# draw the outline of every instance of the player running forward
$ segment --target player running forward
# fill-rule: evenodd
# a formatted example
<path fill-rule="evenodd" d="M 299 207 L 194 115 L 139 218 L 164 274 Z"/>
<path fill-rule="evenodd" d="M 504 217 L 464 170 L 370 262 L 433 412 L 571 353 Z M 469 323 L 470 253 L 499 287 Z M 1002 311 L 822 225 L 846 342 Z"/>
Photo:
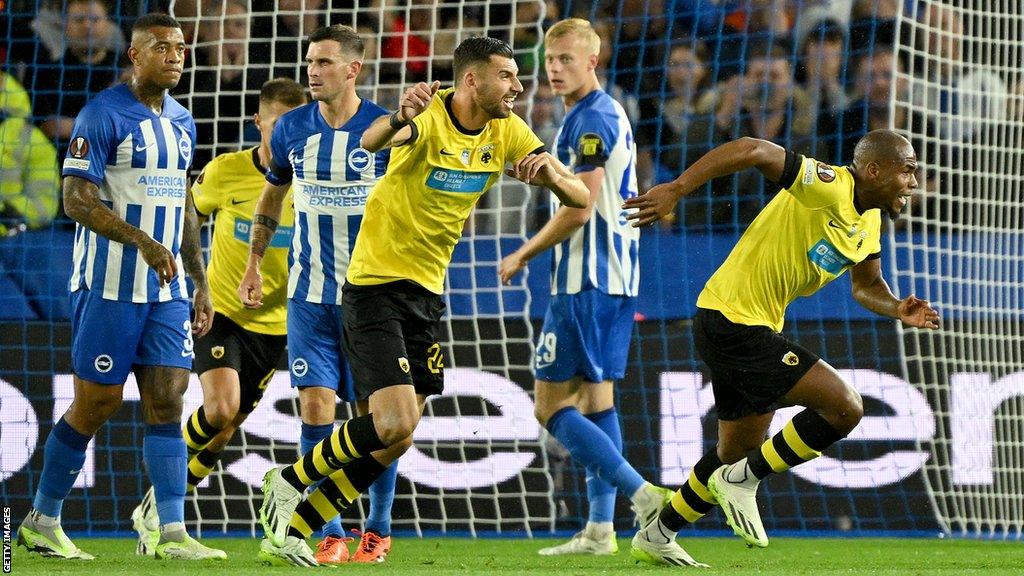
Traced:
<path fill-rule="evenodd" d="M 388 113 L 373 102 L 359 98 L 355 89 L 366 49 L 363 40 L 348 26 L 336 25 L 318 29 L 310 35 L 306 61 L 312 102 L 283 115 L 275 126 L 270 143 L 271 157 L 265 186 L 253 218 L 248 264 L 237 291 L 244 307 L 255 309 L 267 303 L 261 267 L 278 226 L 290 183 L 293 189 L 296 222 L 291 251 L 293 263 L 288 278 L 288 351 L 292 385 L 298 388 L 302 423 L 301 450 L 306 455 L 323 439 L 331 437 L 335 419 L 336 396 L 357 401 L 356 412 L 364 415 L 368 406 L 353 394 L 347 358 L 342 346 L 342 287 L 370 189 L 383 175 L 390 152 L 373 153 L 360 146 L 360 138 L 373 121 Z M 382 562 L 390 549 L 390 516 L 398 463 L 386 467 L 371 489 L 370 518 L 353 561 Z M 324 525 L 324 536 L 315 557 L 303 541 L 287 549 L 267 538 L 261 544 L 260 557 L 268 563 L 335 564 L 349 560 L 349 552 L 335 513 L 309 525 L 310 531 Z M 279 270 L 268 282 L 280 280 Z"/>
<path fill-rule="evenodd" d="M 210 332 L 196 341 L 193 369 L 199 376 L 203 389 L 204 402 L 186 421 L 183 432 L 188 452 L 187 488 L 191 493 L 212 471 L 235 432 L 259 403 L 285 349 L 287 264 L 294 219 L 289 196 L 281 226 L 268 251 L 265 267 L 272 271 L 265 287 L 265 304 L 261 309 L 250 310 L 239 304 L 236 289 L 243 275 L 248 251 L 248 233 L 255 204 L 263 187 L 270 156 L 270 133 L 280 115 L 307 102 L 303 86 L 288 78 L 267 81 L 261 88 L 259 108 L 253 119 L 262 136 L 260 146 L 217 156 L 203 170 L 192 186 L 192 195 L 200 221 L 215 213 L 215 224 L 208 275 L 216 312 Z M 151 487 L 132 514 L 133 527 L 139 535 L 137 555 L 153 555 L 159 535 L 154 493 Z"/>
<path fill-rule="evenodd" d="M 647 194 L 624 202 L 636 226 L 648 225 L 671 212 L 680 198 L 716 178 L 754 167 L 784 189 L 761 211 L 699 295 L 693 327 L 694 342 L 711 375 L 719 424 L 719 445 L 696 462 L 688 480 L 656 519 L 637 533 L 632 541 L 632 556 L 651 564 L 698 565 L 675 540 L 678 530 L 708 513 L 717 501 L 730 527 L 751 546 L 765 547 L 769 543 L 756 505 L 756 491 L 761 479 L 816 458 L 825 449 L 850 434 L 863 416 L 862 398 L 828 363 L 781 334 L 786 306 L 799 296 L 809 296 L 850 269 L 854 298 L 868 310 L 918 328 L 937 329 L 940 315 L 926 302 L 911 295 L 901 300 L 894 296 L 880 273 L 880 236 L 882 213 L 895 220 L 916 188 L 917 157 L 909 141 L 889 130 L 874 130 L 856 145 L 852 167 L 833 167 L 762 140 L 744 138 L 720 145 L 692 165 L 675 181 L 652 188 Z M 776 407 L 784 405 L 805 406 L 778 434 L 764 441 Z"/>
<path fill-rule="evenodd" d="M 586 207 L 589 193 L 583 183 L 543 148 L 543 144 L 521 118 L 512 114 L 513 102 L 523 89 L 510 45 L 500 40 L 478 36 L 464 41 L 455 49 L 453 60 L 455 88 L 438 91 L 439 83 L 421 83 L 404 91 L 397 111 L 376 121 L 363 135 L 362 145 L 372 152 L 390 147 L 391 159 L 386 173 L 371 193 L 343 292 L 345 342 L 359 397 L 369 400 L 369 413 L 350 419 L 293 465 L 272 472 L 264 486 L 262 514 L 268 540 L 285 555 L 295 554 L 293 562 L 301 565 L 301 549 L 313 526 L 351 504 L 392 461 L 408 449 L 428 395 L 442 393 L 444 361 L 440 340 L 444 277 L 464 225 L 476 202 L 498 179 L 506 164 L 513 164 L 507 173 L 529 184 L 547 187 L 567 206 Z M 302 490 L 324 477 L 328 479 L 303 501 Z"/>
<path fill-rule="evenodd" d="M 134 68 L 130 82 L 104 90 L 86 105 L 76 120 L 63 170 L 64 205 L 69 216 L 77 222 L 70 287 L 72 308 L 72 359 L 75 389 L 73 404 L 53 428 L 44 447 L 43 469 L 32 510 L 19 529 L 17 542 L 43 555 L 64 558 L 93 559 L 70 541 L 59 524 L 62 506 L 82 467 L 89 441 L 121 404 L 124 384 L 130 372 L 135 372 L 144 422 L 143 459 L 153 487 L 158 531 L 153 554 L 164 559 L 224 559 L 226 553 L 202 545 L 185 533 L 184 514 L 186 448 L 180 427 L 183 396 L 193 358 L 193 334 L 200 338 L 208 332 L 214 314 L 200 249 L 196 214 L 187 186 L 195 140 L 195 125 L 191 114 L 166 93 L 180 80 L 186 45 L 179 22 L 164 14 L 147 14 L 135 22 L 128 54 Z M 194 280 L 194 323 L 190 323 L 190 309 L 184 271 Z"/>
<path fill-rule="evenodd" d="M 555 141 L 559 159 L 570 166 L 587 187 L 591 198 L 587 208 L 571 208 L 552 202 L 552 218 L 527 243 L 500 262 L 499 275 L 505 285 L 536 255 L 554 246 L 551 281 L 552 297 L 538 342 L 535 364 L 536 417 L 574 458 L 585 465 L 589 513 L 587 525 L 567 543 L 539 550 L 540 555 L 587 554 L 614 554 L 618 549 L 613 523 L 617 488 L 629 497 L 641 528 L 653 519 L 672 492 L 647 483 L 622 456 L 622 435 L 614 401 L 614 381 L 625 375 L 639 284 L 639 230 L 622 218 L 622 201 L 637 195 L 636 158 L 631 127 L 622 106 L 601 89 L 596 72 L 601 39 L 586 20 L 574 18 L 557 22 L 545 34 L 545 68 L 553 91 L 564 99 L 566 116 Z"/>

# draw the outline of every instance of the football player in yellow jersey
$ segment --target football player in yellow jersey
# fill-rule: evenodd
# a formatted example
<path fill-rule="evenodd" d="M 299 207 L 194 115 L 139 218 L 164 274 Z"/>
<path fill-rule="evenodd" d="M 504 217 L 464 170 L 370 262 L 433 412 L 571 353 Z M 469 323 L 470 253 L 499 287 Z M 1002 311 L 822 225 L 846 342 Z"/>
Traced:
<path fill-rule="evenodd" d="M 917 186 L 917 158 L 909 140 L 891 130 L 873 130 L 856 145 L 852 167 L 834 167 L 783 149 L 768 141 L 744 138 L 721 145 L 698 160 L 673 182 L 654 187 L 646 194 L 623 203 L 635 225 L 649 225 L 669 213 L 679 199 L 712 179 L 754 167 L 783 188 L 761 211 L 698 297 L 693 333 L 696 349 L 710 370 L 719 422 L 719 444 L 694 465 L 690 477 L 656 519 L 637 533 L 632 544 L 633 557 L 653 564 L 695 565 L 675 540 L 678 530 L 720 505 L 731 528 L 751 546 L 765 547 L 768 543 L 755 500 L 758 483 L 768 475 L 781 472 L 819 456 L 822 450 L 850 434 L 863 416 L 862 398 L 829 364 L 781 334 L 786 306 L 799 296 L 808 296 L 850 269 L 853 296 L 864 308 L 912 327 L 937 329 L 940 315 L 928 303 L 912 295 L 898 300 L 881 276 L 880 259 L 881 213 L 897 218 Z M 764 442 L 775 408 L 786 405 L 805 406 L 779 433 Z"/>
<path fill-rule="evenodd" d="M 367 486 L 371 477 L 408 449 L 428 395 L 442 393 L 444 360 L 440 340 L 440 320 L 445 308 L 442 296 L 444 277 L 463 226 L 477 200 L 492 186 L 507 163 L 513 164 L 508 174 L 526 183 L 548 187 L 566 206 L 587 207 L 589 192 L 582 181 L 550 154 L 521 118 L 511 113 L 514 100 L 523 90 L 510 46 L 501 40 L 477 36 L 463 41 L 453 53 L 455 89 L 439 90 L 439 84 L 421 83 L 404 91 L 397 112 L 376 120 L 364 133 L 360 144 L 372 153 L 389 146 L 392 154 L 385 175 L 370 194 L 344 286 L 342 299 L 344 340 L 359 398 L 369 400 L 369 413 L 348 420 L 280 475 L 289 481 L 265 486 L 265 505 L 278 515 L 293 514 L 286 538 L 305 538 L 313 526 L 359 495 L 357 486 Z M 328 476 L 345 490 L 341 498 L 329 498 L 320 487 L 299 504 L 300 490 Z"/>
<path fill-rule="evenodd" d="M 216 312 L 210 332 L 195 341 L 193 369 L 200 377 L 205 401 L 186 421 L 183 433 L 188 451 L 187 487 L 191 492 L 213 469 L 236 430 L 256 407 L 285 349 L 288 254 L 294 217 L 289 203 L 264 262 L 264 269 L 272 269 L 264 285 L 264 307 L 255 310 L 243 307 L 235 294 L 245 269 L 253 209 L 262 190 L 270 155 L 269 138 L 279 116 L 307 101 L 303 87 L 291 79 L 273 79 L 263 85 L 254 121 L 261 134 L 261 143 L 257 147 L 218 156 L 209 163 L 193 184 L 192 193 L 200 220 L 215 214 L 215 224 L 208 275 Z M 152 555 L 160 535 L 152 487 L 132 514 L 133 526 L 139 535 L 137 554 Z"/>

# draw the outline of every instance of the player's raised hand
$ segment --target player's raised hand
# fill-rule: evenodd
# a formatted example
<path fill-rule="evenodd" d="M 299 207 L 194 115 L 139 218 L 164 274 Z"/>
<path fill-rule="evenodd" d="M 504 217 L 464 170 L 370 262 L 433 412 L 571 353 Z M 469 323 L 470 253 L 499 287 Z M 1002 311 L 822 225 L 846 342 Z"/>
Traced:
<path fill-rule="evenodd" d="M 506 174 L 529 185 L 548 186 L 552 184 L 558 179 L 559 175 L 552 162 L 553 157 L 548 151 L 537 154 L 529 154 L 513 164 L 511 169 L 506 170 Z"/>
<path fill-rule="evenodd" d="M 678 185 L 674 181 L 655 186 L 642 195 L 627 199 L 623 204 L 623 210 L 637 210 L 626 215 L 627 220 L 631 220 L 633 227 L 647 226 L 659 220 L 672 212 L 682 195 Z"/>
<path fill-rule="evenodd" d="M 407 122 L 421 113 L 428 107 L 434 95 L 440 89 L 440 82 L 435 80 L 432 84 L 428 84 L 421 82 L 405 90 L 400 100 L 398 121 Z"/>
<path fill-rule="evenodd" d="M 920 328 L 937 329 L 939 325 L 940 318 L 938 313 L 935 309 L 931 307 L 928 301 L 922 300 L 913 295 L 910 295 L 899 302 L 898 309 L 899 319 L 906 325 Z"/>
<path fill-rule="evenodd" d="M 241 302 L 246 308 L 255 309 L 262 307 L 262 275 L 258 268 L 250 265 L 246 269 L 242 279 L 238 288 L 238 294 Z"/>
<path fill-rule="evenodd" d="M 175 259 L 172 253 L 160 243 L 148 237 L 137 247 L 147 265 L 157 273 L 161 288 L 166 285 L 177 276 L 177 268 Z"/>
<path fill-rule="evenodd" d="M 509 285 L 512 279 L 525 267 L 527 263 L 516 251 L 501 260 L 498 272 L 500 281 L 504 285 Z"/>
<path fill-rule="evenodd" d="M 194 315 L 192 323 L 192 332 L 195 337 L 199 338 L 207 334 L 212 326 L 214 311 L 212 300 L 208 291 L 197 287 L 194 293 L 193 304 L 193 309 Z"/>

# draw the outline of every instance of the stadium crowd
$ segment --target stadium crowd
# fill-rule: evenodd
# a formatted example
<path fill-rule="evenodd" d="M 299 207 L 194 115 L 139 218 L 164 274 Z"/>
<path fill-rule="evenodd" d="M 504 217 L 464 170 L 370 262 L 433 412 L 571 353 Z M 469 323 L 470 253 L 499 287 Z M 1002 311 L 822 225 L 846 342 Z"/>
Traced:
<path fill-rule="evenodd" d="M 542 12 L 540 2 L 465 8 L 416 0 L 399 7 L 359 1 L 359 11 L 336 11 L 331 20 L 355 25 L 361 33 L 380 38 L 379 53 L 370 53 L 361 91 L 388 102 L 397 96 L 396 87 L 427 79 L 451 82 L 450 56 L 459 30 L 492 34 L 500 21 L 511 23 L 511 41 L 525 77 L 537 71 L 538 80 L 517 103 L 520 112 L 549 143 L 561 118 L 543 77 L 541 30 L 562 17 L 581 15 L 593 21 L 600 35 L 613 39 L 601 53 L 599 75 L 605 90 L 623 103 L 637 134 L 640 190 L 674 179 L 689 164 L 716 145 L 741 136 L 756 136 L 839 165 L 851 161 L 853 144 L 869 130 L 890 125 L 911 133 L 922 164 L 953 166 L 957 149 L 937 142 L 977 143 L 991 123 L 1017 113 L 1009 94 L 1024 90 L 1023 86 L 1007 86 L 999 75 L 968 61 L 960 42 L 965 25 L 961 14 L 936 4 L 907 4 L 904 11 L 933 33 L 903 25 L 903 38 L 896 37 L 899 0 L 742 0 L 715 4 L 681 0 L 607 2 L 549 1 Z M 62 219 L 54 158 L 65 155 L 73 119 L 87 100 L 125 76 L 125 31 L 143 10 L 167 8 L 167 2 L 68 0 L 9 3 L 11 39 L 0 55 L 4 75 L 0 138 L 0 162 L 20 167 L 4 176 L 1 216 L 7 234 Z M 257 105 L 260 85 L 271 77 L 301 78 L 302 38 L 325 21 L 326 0 L 185 2 L 174 2 L 174 12 L 185 24 L 186 40 L 192 48 L 183 78 L 173 95 L 190 98 L 198 132 L 195 174 L 215 155 L 260 140 L 250 118 Z M 750 171 L 714 182 L 690 199 L 665 225 L 732 231 L 747 224 L 776 190 L 757 173 Z M 894 55 L 894 43 L 930 51 L 949 66 L 926 66 Z M 21 138 L 9 124 L 27 121 L 48 138 Z M 911 94 L 907 74 L 930 74 L 914 85 L 929 87 Z M 927 182 L 921 189 L 933 190 L 937 182 Z M 938 111 L 926 118 L 919 109 Z"/>

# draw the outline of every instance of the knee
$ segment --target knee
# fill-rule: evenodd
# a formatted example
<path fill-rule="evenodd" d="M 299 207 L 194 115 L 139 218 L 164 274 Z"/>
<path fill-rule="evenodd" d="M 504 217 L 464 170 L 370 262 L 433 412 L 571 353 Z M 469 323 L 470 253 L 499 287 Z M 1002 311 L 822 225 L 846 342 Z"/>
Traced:
<path fill-rule="evenodd" d="M 405 449 L 412 443 L 412 435 L 419 420 L 419 413 L 415 411 L 396 409 L 384 414 L 374 414 L 374 423 L 377 434 L 385 446 L 389 447 L 405 442 L 409 443 Z"/>
<path fill-rule="evenodd" d="M 122 400 L 119 396 L 105 395 L 103 396 L 93 396 L 85 398 L 76 398 L 68 411 L 67 419 L 73 422 L 77 429 L 94 433 L 121 407 Z"/>
<path fill-rule="evenodd" d="M 233 423 L 238 412 L 238 398 L 212 398 L 204 404 L 204 411 L 207 421 L 213 426 L 219 429 L 224 429 Z"/>
<path fill-rule="evenodd" d="M 173 386 L 149 395 L 143 401 L 144 420 L 150 424 L 175 423 L 180 423 L 182 414 L 183 400 L 181 393 L 177 393 Z"/>
<path fill-rule="evenodd" d="M 861 395 L 854 389 L 848 386 L 847 390 L 835 407 L 833 414 L 826 416 L 826 417 L 837 431 L 845 437 L 857 426 L 863 417 L 864 413 L 863 402 Z"/>
<path fill-rule="evenodd" d="M 727 445 L 719 443 L 717 447 L 717 453 L 719 458 L 723 464 L 731 464 L 737 462 L 746 456 L 752 450 L 759 448 L 763 442 L 763 438 L 744 443 L 731 443 Z"/>
<path fill-rule="evenodd" d="M 412 434 L 406 437 L 388 446 L 389 447 L 385 450 L 386 458 L 390 463 L 402 456 L 413 444 L 413 439 Z"/>

